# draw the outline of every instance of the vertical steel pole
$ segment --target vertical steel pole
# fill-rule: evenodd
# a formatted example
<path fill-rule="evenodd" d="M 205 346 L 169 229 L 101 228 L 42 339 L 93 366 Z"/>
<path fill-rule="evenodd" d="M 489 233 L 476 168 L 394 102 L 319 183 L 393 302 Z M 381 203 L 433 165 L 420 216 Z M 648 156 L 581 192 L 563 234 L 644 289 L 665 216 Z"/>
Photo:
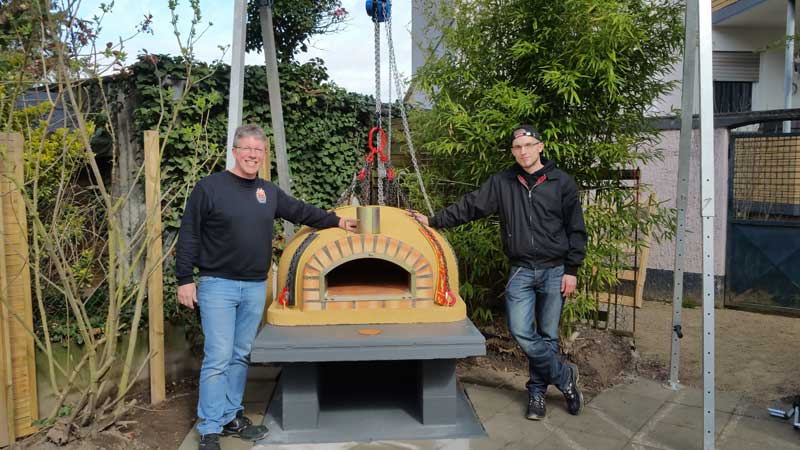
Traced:
<path fill-rule="evenodd" d="M 794 47 L 795 25 L 795 0 L 787 0 L 786 33 L 787 37 L 785 49 L 784 76 L 784 109 L 791 109 L 792 105 L 793 85 L 792 81 L 794 69 Z M 791 120 L 783 121 L 783 132 L 787 133 L 791 132 Z"/>
<path fill-rule="evenodd" d="M 244 73 L 245 41 L 247 17 L 247 0 L 234 0 L 234 10 L 233 31 L 231 60 L 227 138 L 226 168 L 231 169 L 235 164 L 232 152 L 234 134 L 237 127 L 241 125 L 242 117 Z"/>
<path fill-rule="evenodd" d="M 701 194 L 703 273 L 703 386 L 704 450 L 713 450 L 715 446 L 715 340 L 714 257 L 714 221 L 715 215 L 714 182 L 714 129 L 713 86 L 712 9 L 711 0 L 699 0 L 700 115 L 701 127 Z"/>
<path fill-rule="evenodd" d="M 681 317 L 683 294 L 684 262 L 690 159 L 693 129 L 694 95 L 695 76 L 697 68 L 697 45 L 698 5 L 694 2 L 689 2 L 686 7 L 685 18 L 685 39 L 683 65 L 681 116 L 681 130 L 679 148 L 679 167 L 676 191 L 677 229 L 675 245 L 675 253 L 673 295 L 673 317 L 671 333 L 672 344 L 669 383 L 669 387 L 674 390 L 679 389 L 680 347 L 680 340 L 682 323 Z"/>
<path fill-rule="evenodd" d="M 283 191 L 292 196 L 292 180 L 289 166 L 283 115 L 276 46 L 273 25 L 272 0 L 261 0 L 259 7 L 259 15 L 262 33 L 262 40 L 265 62 L 271 119 L 273 131 L 275 154 L 279 185 Z M 291 222 L 284 220 L 284 233 L 288 241 L 293 235 L 294 229 Z"/>

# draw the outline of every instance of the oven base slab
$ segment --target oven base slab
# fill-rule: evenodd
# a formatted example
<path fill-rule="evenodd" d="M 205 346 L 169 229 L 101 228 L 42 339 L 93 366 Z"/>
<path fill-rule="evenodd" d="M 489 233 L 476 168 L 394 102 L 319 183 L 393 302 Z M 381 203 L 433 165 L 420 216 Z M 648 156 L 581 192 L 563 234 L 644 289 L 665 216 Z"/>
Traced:
<path fill-rule="evenodd" d="M 400 439 L 434 439 L 480 437 L 486 434 L 465 392 L 457 384 L 455 370 L 457 358 L 485 355 L 485 339 L 467 318 L 454 323 L 370 325 L 381 332 L 376 335 L 364 335 L 357 333 L 366 326 L 350 325 L 283 327 L 268 325 L 262 329 L 253 345 L 251 360 L 255 362 L 283 363 L 281 377 L 270 400 L 263 423 L 272 431 L 260 444 L 322 443 Z"/>

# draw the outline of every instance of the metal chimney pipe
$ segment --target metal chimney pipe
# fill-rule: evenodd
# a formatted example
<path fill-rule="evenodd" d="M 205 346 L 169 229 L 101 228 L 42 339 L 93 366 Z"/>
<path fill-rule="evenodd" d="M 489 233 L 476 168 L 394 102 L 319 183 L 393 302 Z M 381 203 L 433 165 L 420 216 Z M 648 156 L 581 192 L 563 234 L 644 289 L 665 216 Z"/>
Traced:
<path fill-rule="evenodd" d="M 360 234 L 380 234 L 380 209 L 376 206 L 357 206 L 357 213 L 358 225 L 357 232 Z"/>

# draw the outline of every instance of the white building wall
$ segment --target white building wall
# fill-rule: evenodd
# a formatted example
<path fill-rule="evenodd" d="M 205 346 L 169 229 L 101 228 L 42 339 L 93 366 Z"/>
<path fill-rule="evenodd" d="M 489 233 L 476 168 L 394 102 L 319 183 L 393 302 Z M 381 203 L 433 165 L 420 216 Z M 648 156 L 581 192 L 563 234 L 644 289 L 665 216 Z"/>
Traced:
<path fill-rule="evenodd" d="M 783 80 L 784 76 L 784 49 L 783 45 L 784 29 L 769 29 L 726 27 L 715 27 L 713 31 L 713 51 L 756 51 L 760 53 L 759 81 L 753 84 L 753 110 L 757 111 L 784 108 Z M 681 87 L 679 83 L 673 90 L 661 98 L 650 112 L 653 116 L 662 116 L 673 115 L 675 110 L 679 110 L 681 105 Z M 670 73 L 665 76 L 665 80 L 682 80 L 683 67 L 682 60 L 676 63 Z M 696 73 L 695 78 L 694 98 L 694 114 L 699 113 L 699 77 Z M 800 90 L 796 89 L 791 102 L 793 107 L 800 107 Z M 800 84 L 800 79 L 795 72 L 794 77 L 795 86 Z"/>
<path fill-rule="evenodd" d="M 412 76 L 416 73 L 419 68 L 424 65 L 427 60 L 430 51 L 438 47 L 441 37 L 441 32 L 437 29 L 430 27 L 430 15 L 438 9 L 439 5 L 438 0 L 412 0 L 412 19 L 411 24 L 412 46 Z M 430 101 L 425 94 L 418 90 L 414 90 L 411 94 L 407 101 L 412 104 L 426 108 L 431 108 Z M 436 53 L 440 55 L 440 50 Z"/>
<path fill-rule="evenodd" d="M 714 138 L 715 152 L 715 201 L 714 238 L 715 276 L 725 276 L 726 223 L 728 200 L 728 157 L 729 135 L 727 129 L 716 129 Z M 666 201 L 664 206 L 676 208 L 676 198 L 679 146 L 680 130 L 665 130 L 661 134 L 660 148 L 663 154 L 663 160 L 653 162 L 642 168 L 642 182 L 647 184 L 660 201 Z M 685 263 L 685 272 L 702 273 L 702 219 L 700 211 L 700 137 L 699 130 L 695 130 L 691 152 L 687 217 L 687 229 Z M 675 241 L 652 242 L 648 268 L 673 271 L 674 267 L 675 249 Z"/>
<path fill-rule="evenodd" d="M 758 110 L 785 109 L 783 88 L 784 82 L 784 74 L 783 70 L 784 60 L 784 55 L 783 51 L 770 51 L 762 53 L 761 60 L 760 79 L 758 89 L 754 89 L 754 98 L 753 109 Z M 793 79 L 794 93 L 792 97 L 792 108 L 800 107 L 800 95 L 798 95 L 797 85 L 800 81 L 795 71 Z"/>

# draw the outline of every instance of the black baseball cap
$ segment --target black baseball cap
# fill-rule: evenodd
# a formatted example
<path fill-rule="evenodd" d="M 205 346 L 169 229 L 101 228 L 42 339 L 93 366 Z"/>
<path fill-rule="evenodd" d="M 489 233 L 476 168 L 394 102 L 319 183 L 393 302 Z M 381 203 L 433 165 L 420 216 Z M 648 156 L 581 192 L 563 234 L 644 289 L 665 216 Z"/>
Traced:
<path fill-rule="evenodd" d="M 516 127 L 512 133 L 510 138 L 509 145 L 512 145 L 514 140 L 520 137 L 525 136 L 529 136 L 533 137 L 539 141 L 541 141 L 541 137 L 535 127 L 531 125 L 524 124 Z"/>

